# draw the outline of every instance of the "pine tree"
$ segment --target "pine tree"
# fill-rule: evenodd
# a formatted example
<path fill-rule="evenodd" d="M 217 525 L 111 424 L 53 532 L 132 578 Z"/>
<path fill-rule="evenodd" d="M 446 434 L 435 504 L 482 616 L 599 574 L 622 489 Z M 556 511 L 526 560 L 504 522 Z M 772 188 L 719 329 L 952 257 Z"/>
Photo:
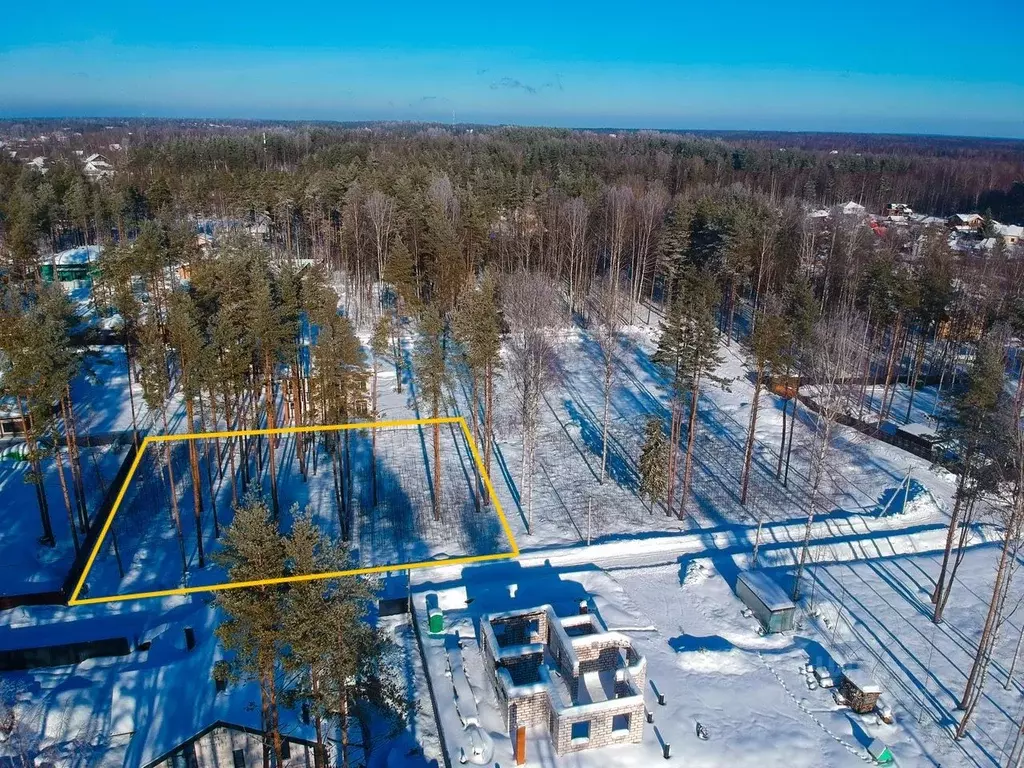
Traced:
<path fill-rule="evenodd" d="M 707 271 L 688 266 L 681 273 L 679 288 L 661 328 L 661 334 L 653 360 L 667 368 L 671 376 L 673 402 L 670 441 L 669 479 L 666 494 L 666 514 L 671 514 L 676 467 L 676 457 L 681 431 L 683 399 L 689 394 L 689 414 L 681 496 L 678 516 L 681 520 L 685 514 L 692 473 L 694 443 L 696 434 L 699 397 L 702 383 L 710 381 L 725 387 L 725 381 L 713 373 L 722 361 L 717 352 L 718 340 L 714 310 L 717 303 L 717 293 L 713 278 Z"/>
<path fill-rule="evenodd" d="M 394 315 L 392 325 L 397 382 L 396 391 L 401 394 L 403 383 L 404 353 L 402 346 L 402 322 L 406 311 L 417 311 L 420 305 L 419 292 L 419 282 L 417 276 L 415 260 L 399 235 L 392 243 L 390 256 L 385 267 L 384 280 L 393 286 L 395 294 L 395 301 L 393 307 Z"/>
<path fill-rule="evenodd" d="M 42 462 L 49 452 L 41 439 L 54 431 L 55 403 L 66 403 L 64 398 L 75 369 L 75 359 L 70 349 L 67 336 L 69 307 L 66 298 L 50 289 L 25 294 L 8 285 L 0 294 L 0 390 L 13 399 L 24 430 L 29 467 L 24 480 L 34 486 L 42 530 L 40 542 L 46 546 L 54 546 L 55 540 L 43 479 Z"/>
<path fill-rule="evenodd" d="M 765 314 L 759 318 L 749 340 L 750 353 L 754 361 L 754 390 L 751 407 L 741 480 L 740 504 L 746 504 L 755 438 L 761 391 L 768 373 L 775 373 L 786 341 L 786 329 L 784 320 L 776 314 Z"/>
<path fill-rule="evenodd" d="M 644 441 L 638 463 L 640 482 L 640 498 L 646 498 L 649 504 L 653 505 L 656 499 L 664 498 L 667 490 L 668 480 L 667 467 L 670 448 L 665 436 L 663 421 L 659 418 L 651 415 L 646 422 L 644 433 Z"/>
<path fill-rule="evenodd" d="M 121 318 L 122 344 L 124 348 L 128 378 L 128 390 L 133 432 L 133 440 L 137 450 L 139 446 L 138 424 L 134 390 L 137 338 L 138 330 L 142 315 L 142 306 L 135 291 L 131 249 L 109 244 L 101 253 L 98 266 L 99 278 L 96 285 L 106 292 L 113 308 Z"/>
<path fill-rule="evenodd" d="M 592 286 L 590 298 L 590 312 L 594 336 L 601 354 L 603 403 L 602 420 L 602 444 L 601 467 L 599 482 L 603 483 L 606 476 L 611 396 L 618 357 L 622 323 L 622 301 L 619 297 L 621 292 L 618 278 L 610 275 L 603 281 Z"/>
<path fill-rule="evenodd" d="M 281 362 L 290 358 L 288 347 L 293 341 L 293 336 L 282 311 L 279 299 L 275 294 L 272 279 L 265 267 L 257 262 L 257 269 L 250 277 L 250 294 L 248 306 L 247 326 L 263 381 L 263 409 L 265 417 L 264 429 L 273 430 L 278 428 L 275 389 L 274 385 L 277 369 Z M 271 504 L 275 516 L 279 515 L 276 448 L 279 439 L 277 435 L 271 435 L 267 441 Z"/>
<path fill-rule="evenodd" d="M 172 293 L 169 298 L 167 322 L 168 339 L 177 356 L 178 378 L 185 407 L 188 433 L 195 434 L 197 430 L 195 416 L 195 401 L 199 394 L 208 356 L 195 302 L 188 293 L 180 290 Z M 193 510 L 196 529 L 198 567 L 205 567 L 202 527 L 203 502 L 197 439 L 189 439 L 187 443 L 192 484 Z M 213 512 L 215 531 L 218 527 L 215 504 Z"/>
<path fill-rule="evenodd" d="M 1002 344 L 988 338 L 980 346 L 965 386 L 952 403 L 952 418 L 943 430 L 957 448 L 959 456 L 957 481 L 941 567 L 932 596 L 934 605 L 933 622 L 940 623 L 955 581 L 956 572 L 962 560 L 970 523 L 978 498 L 996 478 L 992 476 L 991 470 L 1000 459 L 1000 447 L 998 441 L 994 440 L 997 411 L 1004 382 L 1004 367 Z M 954 543 L 958 542 L 954 556 Z"/>
<path fill-rule="evenodd" d="M 367 374 L 363 349 L 348 318 L 323 312 L 322 317 L 326 324 L 320 328 L 317 345 L 314 350 L 314 397 L 318 403 L 323 425 L 345 424 L 365 412 L 365 393 Z M 340 524 L 343 538 L 347 539 L 349 535 L 348 499 L 353 481 L 348 449 L 350 430 L 345 430 L 340 440 L 338 432 L 324 432 L 324 440 L 330 457 Z"/>
<path fill-rule="evenodd" d="M 216 634 L 227 653 L 226 672 L 231 681 L 257 681 L 260 689 L 263 730 L 270 738 L 264 747 L 264 762 L 280 765 L 281 733 L 279 723 L 279 677 L 278 661 L 284 652 L 287 617 L 285 610 L 286 591 L 274 583 L 241 589 L 226 589 L 216 593 L 216 606 L 228 617 L 216 628 Z M 276 517 L 258 495 L 249 493 L 236 509 L 231 525 L 226 528 L 221 545 L 211 556 L 214 563 L 226 570 L 230 582 L 241 583 L 285 578 L 287 574 L 285 545 L 277 529 Z"/>
<path fill-rule="evenodd" d="M 394 715 L 404 703 L 397 691 L 387 662 L 392 646 L 385 636 L 371 627 L 365 620 L 374 594 L 373 584 L 361 578 L 351 577 L 299 581 L 290 585 L 284 600 L 284 611 L 288 619 L 284 626 L 283 639 L 289 651 L 284 667 L 300 674 L 299 696 L 307 702 L 314 720 L 318 747 L 314 760 L 316 766 L 326 766 L 324 722 L 337 714 L 339 719 L 342 765 L 350 765 L 349 747 L 350 715 L 358 703 L 375 705 L 374 717 Z M 289 573 L 298 576 L 339 572 L 351 568 L 348 552 L 343 545 L 329 539 L 318 529 L 308 512 L 296 516 L 292 531 L 284 544 Z"/>
<path fill-rule="evenodd" d="M 170 395 L 170 379 L 168 371 L 167 351 L 160 329 L 153 320 L 142 324 L 139 333 L 139 360 L 144 401 L 149 409 L 161 415 L 164 433 L 169 433 L 167 414 L 167 402 Z M 163 461 L 167 479 L 171 518 L 178 538 L 183 580 L 187 574 L 187 560 L 182 527 L 178 505 L 177 490 L 171 446 L 171 442 L 164 442 Z"/>
<path fill-rule="evenodd" d="M 416 352 L 416 373 L 417 393 L 421 402 L 427 403 L 433 420 L 439 417 L 445 389 L 448 379 L 448 373 L 444 323 L 434 306 L 428 306 L 421 315 L 418 341 Z M 442 498 L 441 475 L 440 424 L 435 422 L 432 426 L 433 438 L 433 504 L 434 520 L 440 520 Z"/>
<path fill-rule="evenodd" d="M 500 366 L 500 318 L 497 300 L 497 282 L 491 270 L 485 270 L 478 286 L 471 283 L 462 293 L 453 320 L 455 336 L 464 350 L 471 391 L 470 400 L 471 430 L 475 440 L 479 439 L 480 404 L 483 399 L 483 442 L 482 449 L 485 472 L 489 477 L 493 434 L 492 430 L 493 380 L 495 372 Z M 489 494 L 482 493 L 485 506 L 489 502 Z"/>
<path fill-rule="evenodd" d="M 390 350 L 391 328 L 391 316 L 382 313 L 375 322 L 370 342 L 372 357 L 372 377 L 370 417 L 374 420 L 378 420 L 380 416 L 378 406 L 379 399 L 378 386 L 378 378 L 381 360 L 387 358 Z M 378 499 L 378 481 L 376 467 L 376 429 L 371 429 L 371 484 L 372 506 L 376 507 Z"/>

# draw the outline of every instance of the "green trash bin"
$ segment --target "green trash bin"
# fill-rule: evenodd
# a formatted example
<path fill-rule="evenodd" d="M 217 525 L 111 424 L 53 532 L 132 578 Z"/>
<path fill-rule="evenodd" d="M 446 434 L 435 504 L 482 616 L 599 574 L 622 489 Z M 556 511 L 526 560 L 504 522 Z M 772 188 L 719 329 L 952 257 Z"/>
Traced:
<path fill-rule="evenodd" d="M 443 612 L 438 608 L 431 608 L 428 614 L 428 626 L 431 634 L 441 634 L 444 630 Z"/>

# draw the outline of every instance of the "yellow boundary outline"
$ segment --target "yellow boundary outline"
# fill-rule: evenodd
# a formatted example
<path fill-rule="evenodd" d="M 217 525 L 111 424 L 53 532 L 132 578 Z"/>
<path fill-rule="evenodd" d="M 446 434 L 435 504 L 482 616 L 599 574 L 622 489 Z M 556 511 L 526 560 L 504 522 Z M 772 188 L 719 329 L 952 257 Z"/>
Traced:
<path fill-rule="evenodd" d="M 346 424 L 212 432 L 148 436 L 144 438 L 74 590 L 68 602 L 68 606 L 75 606 L 227 590 L 396 571 L 442 567 L 515 558 L 520 554 L 520 550 L 485 468 L 465 418 L 460 416 L 405 420 L 361 422 Z M 511 552 L 459 557 L 400 564 L 359 568 L 340 571 L 239 582 L 229 582 L 207 586 L 189 587 L 79 599 L 79 595 L 107 536 L 130 483 L 149 444 L 220 438 L 352 430 L 373 428 L 378 429 L 430 425 L 434 424 L 459 424 L 461 428 L 502 527 L 511 546 Z"/>

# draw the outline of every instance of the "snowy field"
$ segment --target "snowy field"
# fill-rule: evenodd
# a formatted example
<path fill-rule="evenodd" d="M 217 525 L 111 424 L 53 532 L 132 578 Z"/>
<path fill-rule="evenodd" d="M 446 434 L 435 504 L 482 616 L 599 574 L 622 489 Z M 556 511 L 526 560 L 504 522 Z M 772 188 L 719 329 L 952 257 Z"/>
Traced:
<path fill-rule="evenodd" d="M 742 559 L 726 555 L 683 557 L 667 565 L 608 568 L 542 565 L 495 564 L 463 569 L 462 578 L 424 584 L 416 591 L 417 619 L 423 625 L 424 647 L 450 755 L 455 758 L 466 739 L 447 673 L 446 640 L 426 635 L 425 595 L 435 593 L 445 614 L 445 633 L 464 637 L 463 657 L 482 725 L 494 739 L 498 764 L 512 764 L 512 747 L 479 652 L 478 622 L 480 614 L 551 603 L 560 615 L 576 614 L 580 600 L 589 600 L 610 630 L 624 631 L 648 662 L 647 706 L 656 716 L 639 747 L 613 747 L 557 758 L 543 729 L 530 730 L 528 744 L 531 765 L 589 767 L 662 765 L 662 743 L 672 743 L 673 763 L 691 766 L 855 766 L 870 762 L 865 747 L 877 737 L 891 747 L 900 765 L 982 766 L 1001 765 L 1022 709 L 1020 684 L 1002 687 L 1022 625 L 1017 615 L 1003 632 L 992 677 L 968 738 L 954 743 L 949 732 L 985 612 L 980 609 L 997 553 L 986 545 L 969 552 L 944 624 L 937 628 L 929 622 L 927 592 L 938 569 L 938 554 L 870 559 L 816 566 L 805 586 L 795 632 L 764 636 L 733 592 Z M 883 704 L 893 710 L 893 725 L 835 704 L 829 689 L 808 687 L 806 665 L 828 667 L 837 680 L 841 668 L 860 668 L 883 687 Z M 766 570 L 785 589 L 791 584 L 791 569 Z M 698 721 L 712 733 L 706 742 L 695 735 Z M 659 706 L 653 687 L 666 694 L 666 705 Z M 1012 599 L 1016 604 L 1024 589 L 1018 586 Z"/>
<path fill-rule="evenodd" d="M 762 390 L 747 506 L 739 504 L 739 484 L 753 389 L 750 372 L 738 344 L 720 348 L 724 360 L 717 373 L 728 382 L 727 389 L 710 386 L 703 391 L 700 403 L 692 493 L 684 520 L 666 516 L 662 502 L 651 507 L 639 499 L 637 466 L 646 418 L 654 414 L 669 423 L 668 382 L 663 371 L 649 360 L 657 342 L 657 329 L 647 325 L 628 328 L 620 345 L 610 407 L 608 478 L 599 484 L 603 401 L 600 354 L 589 334 L 576 328 L 562 333 L 556 342 L 561 374 L 544 399 L 539 430 L 532 527 L 521 481 L 522 443 L 515 421 L 516 394 L 504 377 L 497 382 L 497 441 L 491 475 L 524 550 L 579 542 L 608 539 L 645 532 L 658 533 L 803 518 L 807 505 L 806 453 L 812 422 L 806 408 L 799 408 L 787 488 L 776 477 L 782 434 L 782 399 Z M 953 476 L 922 459 L 845 427 L 837 429 L 838 460 L 824 494 L 837 513 L 875 517 L 909 472 L 938 500 L 930 519 L 941 523 L 951 506 Z M 455 386 L 449 414 L 468 414 L 465 389 Z M 790 403 L 787 430 L 794 429 Z"/>
<path fill-rule="evenodd" d="M 463 432 L 457 424 L 440 424 L 440 516 L 434 515 L 433 426 L 386 428 L 303 435 L 303 449 L 307 461 L 305 478 L 299 468 L 297 434 L 277 436 L 275 453 L 281 527 L 287 531 L 295 511 L 308 511 L 320 529 L 333 539 L 344 539 L 344 526 L 351 526 L 351 554 L 354 567 L 371 567 L 512 551 L 493 506 L 482 504 L 477 471 Z M 194 495 L 187 440 L 148 444 L 87 581 L 90 598 L 220 583 L 226 579 L 222 570 L 208 563 L 200 569 Z M 255 488 L 270 506 L 270 438 L 248 439 L 248 486 L 243 475 L 243 440 L 197 440 L 202 511 L 199 526 L 206 558 L 217 548 L 216 531 L 231 523 L 234 501 Z M 338 450 L 344 457 L 344 478 L 333 471 L 325 438 L 339 435 Z M 181 521 L 186 548 L 183 561 L 172 517 L 172 502 Z M 173 503 L 170 479 L 174 480 Z"/>

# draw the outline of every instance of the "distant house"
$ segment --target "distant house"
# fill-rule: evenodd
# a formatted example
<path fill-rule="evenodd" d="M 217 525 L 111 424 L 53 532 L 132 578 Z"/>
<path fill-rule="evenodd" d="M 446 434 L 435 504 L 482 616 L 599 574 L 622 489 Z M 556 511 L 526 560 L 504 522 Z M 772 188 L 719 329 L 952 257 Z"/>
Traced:
<path fill-rule="evenodd" d="M 71 249 L 55 254 L 44 255 L 40 259 L 40 272 L 44 280 L 51 282 L 55 280 L 59 282 L 70 282 L 89 279 L 95 271 L 95 264 L 99 257 L 101 250 L 100 246 L 93 245 Z"/>
<path fill-rule="evenodd" d="M 27 166 L 36 170 L 45 175 L 49 170 L 47 157 L 37 156 L 26 162 Z"/>
<path fill-rule="evenodd" d="M 23 419 L 18 404 L 13 396 L 0 396 L 0 437 L 8 437 L 20 435 L 25 432 L 25 422 L 29 418 L 27 416 Z"/>
<path fill-rule="evenodd" d="M 850 201 L 840 207 L 843 215 L 855 215 L 860 216 L 866 214 L 866 207 L 853 201 Z"/>
<path fill-rule="evenodd" d="M 97 181 L 110 178 L 114 175 L 114 168 L 107 158 L 100 154 L 95 153 L 85 158 L 83 162 L 83 171 L 87 178 L 93 181 Z"/>
<path fill-rule="evenodd" d="M 886 208 L 886 216 L 891 217 L 908 217 L 912 215 L 913 211 L 908 204 L 901 203 L 889 203 Z"/>
<path fill-rule="evenodd" d="M 1016 225 L 1005 225 L 994 222 L 994 229 L 996 237 L 1000 238 L 1004 245 L 1011 246 L 1017 245 L 1024 237 L 1024 227 Z"/>
<path fill-rule="evenodd" d="M 973 213 L 971 214 L 955 214 L 948 219 L 947 223 L 951 228 L 959 230 L 963 228 L 970 230 L 980 230 L 984 225 L 984 219 L 980 214 Z"/>

